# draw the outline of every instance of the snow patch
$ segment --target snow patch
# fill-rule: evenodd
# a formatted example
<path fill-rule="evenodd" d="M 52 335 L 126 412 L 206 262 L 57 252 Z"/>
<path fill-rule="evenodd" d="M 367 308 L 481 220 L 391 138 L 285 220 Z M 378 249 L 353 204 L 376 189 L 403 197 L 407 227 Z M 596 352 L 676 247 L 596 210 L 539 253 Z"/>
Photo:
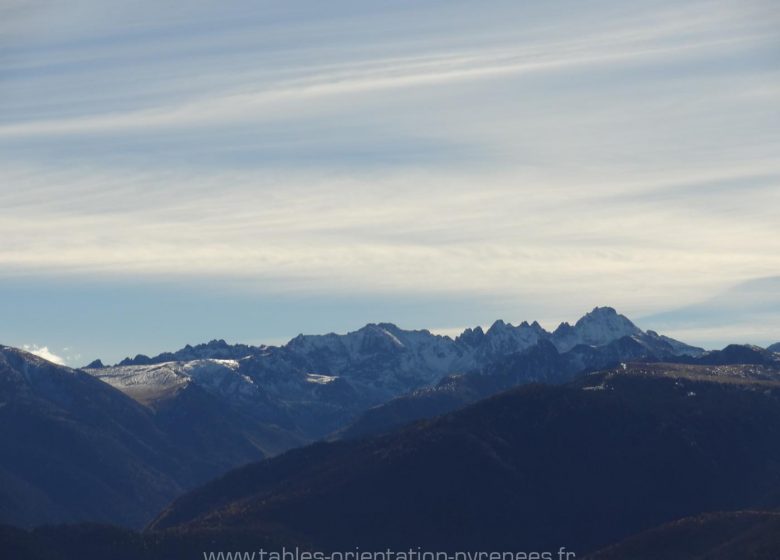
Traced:
<path fill-rule="evenodd" d="M 311 373 L 307 373 L 306 378 L 307 382 L 317 384 L 325 385 L 331 383 L 337 379 L 338 379 L 338 376 L 331 376 L 320 374 Z"/>
<path fill-rule="evenodd" d="M 404 344 L 393 334 L 386 329 L 382 328 L 381 330 L 386 336 L 390 338 L 393 343 L 399 347 L 404 347 Z"/>
<path fill-rule="evenodd" d="M 586 386 L 581 389 L 584 391 L 602 391 L 606 390 L 606 386 L 603 384 L 599 384 L 601 385 L 591 386 Z"/>
<path fill-rule="evenodd" d="M 149 393 L 158 393 L 193 383 L 211 392 L 226 395 L 250 397 L 258 390 L 253 380 L 239 371 L 239 361 L 232 359 L 203 359 L 183 362 L 166 362 L 158 364 L 137 366 L 119 366 L 97 369 L 89 369 L 85 371 L 120 390 L 131 395 L 142 389 Z"/>

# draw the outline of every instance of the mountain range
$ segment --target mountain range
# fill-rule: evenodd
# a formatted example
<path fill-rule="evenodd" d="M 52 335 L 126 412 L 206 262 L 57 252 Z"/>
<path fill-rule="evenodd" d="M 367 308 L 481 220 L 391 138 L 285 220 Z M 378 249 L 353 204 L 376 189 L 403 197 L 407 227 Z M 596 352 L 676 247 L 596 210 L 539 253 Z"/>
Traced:
<path fill-rule="evenodd" d="M 567 363 L 564 369 L 553 355 L 545 370 L 547 381 L 561 382 L 582 371 L 624 359 L 636 359 L 640 357 L 701 356 L 705 351 L 650 331 L 645 332 L 610 307 L 595 308 L 572 325 L 563 322 L 554 332 L 545 331 L 537 322 L 514 325 L 498 320 L 486 332 L 481 328 L 468 329 L 455 339 L 422 330 L 403 330 L 389 323 L 371 324 L 348 334 L 300 335 L 281 347 L 234 345 L 218 340 L 151 357 L 140 355 L 124 360 L 115 366 L 88 367 L 84 370 L 144 404 L 156 406 L 177 401 L 183 388 L 193 385 L 200 387 L 227 408 L 236 409 L 274 427 L 274 441 L 260 440 L 260 447 L 269 454 L 322 438 L 346 426 L 366 410 L 400 396 L 438 384 L 447 376 L 481 370 L 512 355 L 537 349 L 566 353 Z M 515 383 L 539 379 L 540 372 L 530 372 L 515 379 Z M 601 348 L 625 339 L 624 347 Z"/>
<path fill-rule="evenodd" d="M 602 346 L 579 345 L 561 354 L 550 342 L 542 341 L 527 350 L 510 355 L 469 373 L 444 377 L 438 384 L 411 392 L 365 411 L 354 421 L 335 435 L 341 438 L 351 438 L 387 432 L 415 420 L 427 418 L 457 409 L 468 404 L 528 382 L 558 383 L 626 361 L 664 361 L 697 365 L 714 365 L 747 364 L 771 366 L 777 362 L 776 354 L 756 346 L 730 345 L 723 349 L 696 354 L 673 355 L 636 337 L 623 337 Z"/>
<path fill-rule="evenodd" d="M 371 324 L 345 335 L 299 335 L 282 347 L 233 345 L 218 340 L 151 357 L 139 356 L 106 368 L 99 360 L 80 370 L 57 366 L 17 349 L 3 348 L 0 375 L 0 416 L 18 428 L 3 434 L 6 452 L 0 465 L 5 496 L 0 505 L 0 521 L 25 526 L 54 522 L 99 521 L 139 528 L 175 496 L 197 484 L 237 466 L 336 434 L 366 432 L 365 427 L 348 428 L 368 411 L 416 391 L 452 385 L 458 372 L 478 372 L 479 379 L 491 379 L 471 398 L 451 401 L 446 410 L 518 384 L 542 379 L 559 384 L 582 372 L 627 359 L 659 358 L 679 352 L 692 358 L 704 351 L 641 329 L 611 308 L 596 308 L 573 325 L 563 324 L 550 333 L 536 323 L 513 325 L 497 320 L 489 330 L 469 329 L 454 339 L 424 330 L 408 331 L 387 323 Z M 432 416 L 444 410 L 425 405 L 407 419 Z M 80 499 L 74 493 L 81 485 L 89 488 Z"/>
<path fill-rule="evenodd" d="M 597 307 L 573 324 L 563 323 L 550 333 L 535 322 L 513 325 L 497 320 L 489 329 L 471 328 L 454 338 L 379 322 L 346 334 L 299 335 L 283 346 L 231 345 L 220 339 L 152 357 L 139 355 L 108 367 L 98 360 L 79 370 L 53 364 L 19 349 L 0 347 L 0 417 L 10 429 L 0 434 L 0 522 L 26 529 L 44 524 L 95 522 L 116 527 L 81 525 L 32 530 L 0 528 L 0 546 L 18 547 L 20 558 L 58 558 L 53 549 L 66 551 L 74 535 L 89 535 L 105 548 L 60 557 L 118 557 L 117 543 L 122 542 L 127 558 L 176 558 L 170 550 L 196 552 L 204 543 L 291 544 L 322 548 L 422 545 L 450 550 L 465 546 L 532 544 L 541 547 L 562 544 L 595 554 L 670 534 L 653 526 L 719 510 L 755 509 L 766 512 L 776 507 L 780 460 L 768 442 L 780 432 L 780 412 L 775 412 L 780 384 L 780 352 L 741 344 L 710 352 L 638 327 L 610 307 Z M 414 511 L 404 511 L 403 502 L 416 504 Z M 144 533 L 133 532 L 153 520 Z"/>
<path fill-rule="evenodd" d="M 776 558 L 780 547 L 776 509 L 780 504 L 780 366 L 772 365 L 697 365 L 658 363 L 626 363 L 558 385 L 528 384 L 436 418 L 414 423 L 389 434 L 350 441 L 316 443 L 234 470 L 175 500 L 142 533 L 96 525 L 44 527 L 29 531 L 0 527 L 0 544 L 23 560 L 119 559 L 154 560 L 201 557 L 203 551 L 302 548 L 306 550 L 405 550 L 411 547 L 440 551 L 475 550 L 558 550 L 560 546 L 594 559 L 717 558 L 721 560 Z"/>

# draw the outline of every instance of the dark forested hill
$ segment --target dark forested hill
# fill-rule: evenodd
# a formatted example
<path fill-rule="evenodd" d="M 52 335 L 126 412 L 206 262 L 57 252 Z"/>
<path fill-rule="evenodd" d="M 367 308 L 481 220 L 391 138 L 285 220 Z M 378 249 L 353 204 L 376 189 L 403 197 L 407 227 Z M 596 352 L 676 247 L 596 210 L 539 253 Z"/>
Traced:
<path fill-rule="evenodd" d="M 418 423 L 393 434 L 366 440 L 313 445 L 233 472 L 175 501 L 151 526 L 154 531 L 173 527 L 193 533 L 231 531 L 337 549 L 359 546 L 364 549 L 417 546 L 446 550 L 552 549 L 562 545 L 585 553 L 659 524 L 706 511 L 780 506 L 780 384 L 774 371 L 757 366 L 677 366 L 635 364 L 588 376 L 584 380 L 564 387 L 526 386 L 434 420 Z"/>
<path fill-rule="evenodd" d="M 190 428 L 185 437 L 176 431 L 182 420 L 174 421 L 177 409 L 165 409 L 155 412 L 85 372 L 56 365 L 17 349 L 0 347 L 0 482 L 0 522 L 23 526 L 62 522 L 97 520 L 133 527 L 143 526 L 163 506 L 182 492 L 238 464 L 262 458 L 264 454 L 235 427 L 242 421 L 208 406 L 208 397 L 193 393 L 190 398 L 198 403 L 199 415 L 188 420 Z"/>
<path fill-rule="evenodd" d="M 780 557 L 780 513 L 763 511 L 712 512 L 679 520 L 647 531 L 589 556 L 586 560 L 690 560 L 695 559 L 718 560 L 775 560 Z"/>

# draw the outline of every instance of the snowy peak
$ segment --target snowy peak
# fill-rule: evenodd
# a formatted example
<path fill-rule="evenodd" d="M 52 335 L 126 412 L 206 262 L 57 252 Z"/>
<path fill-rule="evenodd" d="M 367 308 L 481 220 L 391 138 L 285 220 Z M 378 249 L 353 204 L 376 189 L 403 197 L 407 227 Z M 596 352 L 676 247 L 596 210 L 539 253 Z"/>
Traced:
<path fill-rule="evenodd" d="M 427 330 L 404 330 L 391 323 L 370 323 L 357 330 L 341 335 L 333 333 L 322 335 L 298 335 L 281 349 L 301 355 L 326 352 L 341 354 L 350 361 L 360 360 L 369 355 L 405 353 L 415 353 L 428 346 L 452 343 L 452 339 L 434 334 Z"/>
<path fill-rule="evenodd" d="M 625 316 L 618 313 L 613 307 L 597 307 L 582 317 L 572 326 L 568 323 L 561 323 L 551 336 L 551 340 L 561 352 L 565 352 L 579 345 L 598 347 L 627 337 L 635 340 L 645 346 L 648 350 L 660 355 L 684 355 L 697 356 L 702 354 L 703 350 L 651 331 L 644 332 Z"/>
<path fill-rule="evenodd" d="M 338 389 L 346 392 L 337 399 L 343 401 L 347 392 L 353 391 L 367 402 L 376 403 L 438 382 L 446 376 L 478 369 L 506 356 L 526 351 L 541 343 L 552 344 L 561 354 L 578 346 L 600 347 L 625 338 L 632 339 L 656 355 L 667 356 L 684 354 L 697 355 L 702 351 L 651 331 L 646 333 L 610 307 L 597 307 L 572 324 L 563 323 L 551 334 L 536 321 L 514 324 L 498 319 L 486 331 L 479 327 L 467 329 L 455 339 L 434 334 L 427 330 L 405 330 L 390 322 L 370 323 L 346 334 L 298 335 L 283 346 L 262 346 L 232 345 L 220 339 L 151 357 L 141 355 L 123 361 L 119 367 L 100 368 L 96 363 L 88 370 L 95 376 L 135 394 L 144 385 L 170 388 L 194 382 L 213 392 L 247 394 L 258 388 L 283 400 L 332 399 Z M 312 386 L 328 387 L 328 391 L 311 397 Z M 232 360 L 240 365 L 235 369 L 217 361 Z M 317 382 L 326 379 L 334 379 L 332 383 Z"/>
<path fill-rule="evenodd" d="M 447 337 L 434 334 L 427 330 L 404 330 L 391 323 L 371 323 L 359 329 L 342 335 L 332 333 L 324 335 L 299 335 L 284 346 L 274 350 L 275 354 L 293 368 L 305 366 L 307 372 L 337 376 L 342 380 L 358 387 L 372 398 L 385 399 L 435 382 L 448 373 L 473 367 L 474 362 L 470 353 L 463 351 L 463 345 Z"/>
<path fill-rule="evenodd" d="M 405 346 L 401 339 L 403 332 L 396 325 L 389 323 L 381 323 L 377 324 L 370 324 L 357 331 L 362 337 L 361 349 L 369 352 L 376 351 L 381 352 L 404 348 Z"/>
<path fill-rule="evenodd" d="M 482 328 L 483 327 L 478 326 L 474 328 L 467 328 L 460 335 L 456 337 L 455 342 L 464 344 L 471 347 L 479 345 L 485 337 L 485 333 Z"/>
<path fill-rule="evenodd" d="M 512 325 L 506 323 L 502 320 L 498 318 L 491 326 L 488 330 L 486 334 L 495 336 L 496 335 L 507 331 L 512 328 Z"/>
<path fill-rule="evenodd" d="M 605 306 L 601 307 L 596 306 L 592 311 L 587 313 L 576 322 L 575 328 L 581 328 L 587 325 L 609 325 L 618 326 L 628 330 L 632 330 L 637 333 L 640 329 L 633 324 L 628 318 L 623 315 L 618 313 L 614 308 Z"/>
<path fill-rule="evenodd" d="M 477 356 L 481 362 L 528 349 L 542 340 L 549 338 L 549 333 L 542 328 L 535 320 L 532 325 L 525 321 L 516 326 L 498 319 L 479 339 L 476 333 L 481 331 L 466 330 L 459 339 L 473 340 L 477 347 Z"/>
<path fill-rule="evenodd" d="M 573 328 L 582 343 L 594 346 L 602 345 L 627 336 L 641 335 L 642 331 L 625 316 L 617 313 L 615 309 L 610 307 L 596 307 L 577 321 Z"/>
<path fill-rule="evenodd" d="M 625 337 L 643 336 L 643 332 L 626 317 L 618 313 L 613 307 L 596 307 L 577 321 L 574 325 L 564 322 L 559 325 L 553 333 L 548 332 L 536 321 L 530 324 L 525 321 L 516 326 L 498 319 L 484 334 L 480 328 L 467 330 L 455 340 L 474 346 L 480 346 L 482 355 L 501 355 L 525 350 L 543 340 L 550 340 L 560 352 L 565 352 L 580 344 L 591 346 L 601 346 Z"/>

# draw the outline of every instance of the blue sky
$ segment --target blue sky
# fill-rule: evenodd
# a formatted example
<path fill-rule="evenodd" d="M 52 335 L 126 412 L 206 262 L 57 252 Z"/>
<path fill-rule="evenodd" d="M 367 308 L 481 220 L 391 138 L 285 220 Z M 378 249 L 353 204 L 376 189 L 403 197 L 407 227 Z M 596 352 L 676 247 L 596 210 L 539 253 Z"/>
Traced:
<path fill-rule="evenodd" d="M 346 331 L 373 320 L 449 332 L 501 318 L 514 322 L 537 319 L 550 328 L 597 305 L 612 305 L 641 324 L 704 346 L 780 340 L 780 110 L 780 10 L 770 1 L 642 2 L 393 1 L 189 2 L 8 0 L 0 5 L 0 315 L 0 343 L 43 348 L 73 364 L 165 350 L 213 338 L 253 343 L 282 341 L 300 332 Z"/>

